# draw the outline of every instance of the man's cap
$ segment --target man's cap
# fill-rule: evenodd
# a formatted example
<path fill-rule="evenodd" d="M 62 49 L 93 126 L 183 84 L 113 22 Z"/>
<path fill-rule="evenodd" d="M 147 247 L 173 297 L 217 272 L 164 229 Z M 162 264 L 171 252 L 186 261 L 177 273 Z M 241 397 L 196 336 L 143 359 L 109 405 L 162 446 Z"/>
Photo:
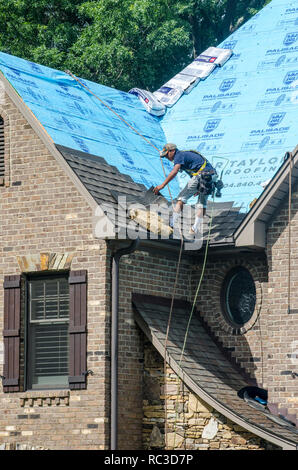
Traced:
<path fill-rule="evenodd" d="M 177 146 L 175 144 L 171 143 L 167 143 L 163 148 L 161 153 L 161 157 L 163 157 L 167 155 L 168 151 L 172 150 L 176 150 L 177 148 Z"/>

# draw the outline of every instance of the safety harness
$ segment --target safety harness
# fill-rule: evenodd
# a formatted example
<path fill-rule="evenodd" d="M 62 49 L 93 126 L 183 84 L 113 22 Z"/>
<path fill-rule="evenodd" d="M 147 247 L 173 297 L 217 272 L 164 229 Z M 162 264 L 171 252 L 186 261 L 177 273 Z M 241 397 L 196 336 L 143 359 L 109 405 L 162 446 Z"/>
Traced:
<path fill-rule="evenodd" d="M 188 150 L 191 152 L 195 153 L 201 157 L 204 161 L 202 165 L 198 170 L 194 172 L 190 170 L 188 171 L 190 172 L 186 171 L 192 176 L 196 176 L 200 174 L 205 168 L 207 164 L 207 160 L 206 159 L 202 154 L 195 150 Z M 185 151 L 184 149 L 183 151 Z"/>
<path fill-rule="evenodd" d="M 191 174 L 192 176 L 196 176 L 200 174 L 204 169 L 206 167 L 207 161 L 208 160 L 204 159 L 205 160 L 203 164 L 197 172 L 192 172 Z M 196 153 L 198 153 L 197 151 Z"/>
<path fill-rule="evenodd" d="M 207 163 L 207 159 L 201 154 L 195 150 L 189 150 L 192 152 L 197 154 L 204 159 L 204 163 L 202 165 L 198 170 L 194 172 L 190 171 L 189 173 L 192 177 L 200 175 L 200 177 L 198 180 L 198 186 L 197 188 L 200 193 L 204 195 L 211 195 L 215 193 L 215 197 L 221 197 L 221 190 L 224 186 L 222 180 L 213 181 L 213 176 L 217 174 L 216 169 L 209 170 L 205 170 Z"/>

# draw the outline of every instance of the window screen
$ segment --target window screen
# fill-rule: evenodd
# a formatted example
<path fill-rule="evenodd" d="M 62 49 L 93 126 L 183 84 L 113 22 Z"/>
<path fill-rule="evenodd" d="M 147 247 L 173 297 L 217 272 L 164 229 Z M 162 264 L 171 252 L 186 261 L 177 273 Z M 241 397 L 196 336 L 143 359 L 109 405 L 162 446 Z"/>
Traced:
<path fill-rule="evenodd" d="M 69 364 L 68 326 L 69 322 L 69 288 L 67 276 L 59 276 L 34 279 L 30 279 L 28 283 L 28 359 L 27 363 L 28 371 L 27 375 L 28 387 L 34 389 L 60 387 L 68 386 Z"/>

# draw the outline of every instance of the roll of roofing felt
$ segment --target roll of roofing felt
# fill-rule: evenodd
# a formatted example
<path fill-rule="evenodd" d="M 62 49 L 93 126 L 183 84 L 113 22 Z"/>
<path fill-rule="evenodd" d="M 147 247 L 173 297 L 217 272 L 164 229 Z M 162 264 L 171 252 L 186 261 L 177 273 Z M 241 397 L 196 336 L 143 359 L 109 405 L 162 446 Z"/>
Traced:
<path fill-rule="evenodd" d="M 202 80 L 209 76 L 216 67 L 217 66 L 213 63 L 201 62 L 202 61 L 195 60 L 189 65 L 180 72 L 184 75 L 188 75 L 193 76 Z"/>
<path fill-rule="evenodd" d="M 138 96 L 138 97 L 149 113 L 154 115 L 157 116 L 161 116 L 165 113 L 166 109 L 165 105 L 160 102 L 151 92 L 137 88 L 132 88 L 128 93 Z"/>
<path fill-rule="evenodd" d="M 172 107 L 179 99 L 182 95 L 183 93 L 183 89 L 181 88 L 175 87 L 171 87 L 164 85 L 156 91 L 152 93 L 158 100 L 166 106 L 168 107 Z"/>
<path fill-rule="evenodd" d="M 233 53 L 234 52 L 230 49 L 226 49 L 214 47 L 209 47 L 201 54 L 200 55 L 197 59 L 198 60 L 209 63 L 213 63 L 219 66 L 221 66 L 230 58 Z"/>
<path fill-rule="evenodd" d="M 180 73 L 178 73 L 163 86 L 166 86 L 176 88 L 181 88 L 185 92 L 183 93 L 188 93 L 197 85 L 200 80 L 200 78 L 195 76 L 187 75 Z"/>

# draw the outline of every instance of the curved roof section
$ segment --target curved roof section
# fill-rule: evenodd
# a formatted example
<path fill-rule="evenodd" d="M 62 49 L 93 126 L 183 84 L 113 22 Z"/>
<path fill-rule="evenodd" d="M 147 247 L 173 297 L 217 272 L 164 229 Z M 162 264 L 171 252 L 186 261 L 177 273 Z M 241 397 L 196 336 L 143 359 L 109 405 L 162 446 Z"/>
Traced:
<path fill-rule="evenodd" d="M 249 384 L 249 378 L 239 371 L 227 358 L 211 336 L 196 310 L 190 320 L 191 305 L 187 302 L 182 300 L 175 300 L 168 337 L 166 359 L 170 366 L 192 391 L 222 414 L 249 431 L 285 449 L 295 450 L 298 445 L 298 434 L 286 426 L 282 426 L 273 421 L 270 412 L 265 413 L 249 406 L 245 401 L 238 397 L 237 392 Z M 163 357 L 165 353 L 165 343 L 171 300 L 165 298 L 133 294 L 133 303 L 135 307 L 135 318 L 137 323 L 152 343 Z M 188 334 L 185 341 L 185 335 L 189 325 Z"/>
<path fill-rule="evenodd" d="M 298 141 L 297 117 L 298 105 L 298 26 L 297 22 L 298 10 L 297 1 L 283 0 L 272 0 L 268 5 L 218 46 L 233 50 L 233 55 L 221 68 L 217 67 L 205 81 L 201 81 L 188 95 L 184 94 L 162 119 L 162 127 L 168 141 L 176 143 L 179 148 L 199 150 L 221 170 L 226 162 L 223 157 L 231 160 L 223 174 L 225 186 L 222 201 L 234 201 L 238 205 L 242 205 L 245 211 L 249 211 L 249 203 L 263 191 L 261 184 L 273 176 L 282 162 L 284 153 L 295 147 Z"/>

